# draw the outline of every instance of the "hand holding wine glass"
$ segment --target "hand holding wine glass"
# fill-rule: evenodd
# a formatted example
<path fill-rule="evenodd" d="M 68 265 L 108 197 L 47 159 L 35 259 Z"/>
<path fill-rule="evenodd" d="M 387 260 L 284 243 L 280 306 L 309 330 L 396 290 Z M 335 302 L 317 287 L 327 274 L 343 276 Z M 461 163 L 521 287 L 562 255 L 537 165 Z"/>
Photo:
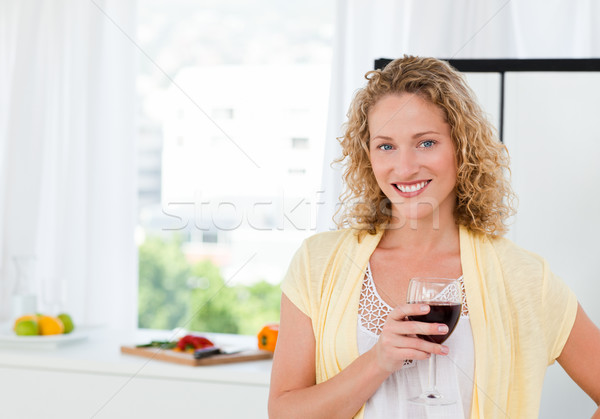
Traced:
<path fill-rule="evenodd" d="M 431 307 L 428 313 L 421 315 L 408 315 L 409 320 L 430 323 L 442 323 L 448 325 L 448 333 L 441 335 L 421 334 L 417 333 L 418 337 L 427 341 L 441 344 L 449 337 L 459 320 L 462 300 L 460 284 L 458 280 L 434 278 L 413 278 L 409 283 L 407 298 L 408 304 L 427 304 Z M 412 402 L 429 405 L 443 405 L 452 404 L 456 402 L 445 397 L 436 389 L 436 356 L 434 352 L 429 359 L 429 387 L 420 395 L 409 400 Z"/>
<path fill-rule="evenodd" d="M 405 360 L 425 360 L 433 353 L 444 354 L 442 346 L 436 343 L 418 338 L 416 335 L 421 333 L 436 336 L 441 334 L 445 335 L 449 330 L 440 330 L 439 327 L 447 327 L 442 324 L 426 323 L 415 321 L 408 321 L 407 318 L 423 315 L 430 312 L 430 307 L 426 304 L 420 305 L 407 303 L 397 305 L 388 315 L 375 348 L 379 365 L 386 371 L 393 372 L 403 367 Z"/>

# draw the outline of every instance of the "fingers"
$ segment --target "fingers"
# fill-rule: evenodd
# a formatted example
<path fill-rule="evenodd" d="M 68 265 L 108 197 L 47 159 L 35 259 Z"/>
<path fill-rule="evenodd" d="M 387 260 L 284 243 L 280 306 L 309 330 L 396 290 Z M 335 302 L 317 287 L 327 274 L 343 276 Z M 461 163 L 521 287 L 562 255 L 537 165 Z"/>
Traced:
<path fill-rule="evenodd" d="M 426 355 L 431 353 L 439 355 L 448 355 L 448 347 L 444 345 L 438 344 L 424 340 L 415 336 L 400 335 L 388 333 L 389 334 L 382 334 L 380 338 L 382 345 L 394 351 L 399 350 L 408 350 L 421 352 Z M 412 357 L 407 359 L 413 359 Z"/>
<path fill-rule="evenodd" d="M 423 340 L 416 337 L 406 336 L 394 336 L 390 334 L 386 336 L 382 334 L 378 342 L 372 349 L 375 351 L 379 366 L 386 371 L 393 372 L 401 368 L 407 359 L 416 360 L 424 360 L 430 358 L 431 354 L 444 355 L 448 353 L 446 347 Z"/>
<path fill-rule="evenodd" d="M 408 320 L 408 316 L 412 318 L 426 314 L 431 310 L 428 304 L 401 304 L 393 309 L 388 315 L 381 334 L 375 347 L 379 365 L 387 371 L 394 371 L 402 367 L 403 361 L 407 359 L 422 360 L 429 358 L 431 354 L 446 355 L 450 352 L 448 347 L 417 337 L 417 335 L 444 335 L 448 333 L 448 326 L 442 323 L 430 323 Z"/>
<path fill-rule="evenodd" d="M 405 320 L 401 321 L 397 321 L 389 322 L 388 329 L 393 333 L 405 335 L 444 335 L 448 333 L 448 327 L 442 323 L 429 323 L 414 321 Z"/>
<path fill-rule="evenodd" d="M 388 314 L 388 318 L 395 320 L 402 320 L 409 316 L 423 315 L 429 313 L 430 309 L 429 305 L 425 304 L 401 304 L 396 307 Z"/>
<path fill-rule="evenodd" d="M 448 333 L 448 326 L 442 323 L 430 323 L 408 320 L 407 316 L 417 316 L 429 313 L 430 307 L 426 304 L 401 304 L 395 308 L 388 314 L 388 318 L 384 326 L 381 338 L 385 339 L 385 344 L 398 349 L 413 349 L 422 352 L 426 354 L 433 353 L 440 355 L 447 355 L 449 351 L 448 347 L 419 338 L 415 335 L 444 335 Z"/>
<path fill-rule="evenodd" d="M 388 319 L 389 327 L 393 328 L 393 332 L 398 334 L 427 335 L 443 335 L 448 333 L 448 326 L 442 323 L 429 323 L 414 321 L 407 321 L 407 316 L 420 316 L 428 313 L 430 309 L 429 305 L 425 304 L 401 304 L 392 310 L 388 315 Z"/>
<path fill-rule="evenodd" d="M 382 345 L 393 350 L 402 349 L 414 349 L 425 352 L 445 355 L 449 352 L 447 347 L 418 337 L 415 335 L 436 334 L 441 334 L 437 329 L 431 329 L 438 324 L 431 324 L 418 322 L 404 321 L 392 321 L 385 324 L 379 339 Z M 430 331 L 434 333 L 427 333 Z"/>
<path fill-rule="evenodd" d="M 428 354 L 445 355 L 449 354 L 449 348 L 444 345 L 431 342 L 415 337 L 407 337 L 407 338 L 416 340 L 409 346 L 417 350 Z"/>

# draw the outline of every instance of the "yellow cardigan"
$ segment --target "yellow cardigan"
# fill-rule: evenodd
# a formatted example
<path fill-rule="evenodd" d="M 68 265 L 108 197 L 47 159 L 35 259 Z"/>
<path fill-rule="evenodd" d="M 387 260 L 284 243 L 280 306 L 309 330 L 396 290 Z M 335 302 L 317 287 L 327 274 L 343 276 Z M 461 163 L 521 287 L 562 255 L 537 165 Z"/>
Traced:
<path fill-rule="evenodd" d="M 475 349 L 475 371 L 471 418 L 537 418 L 545 370 L 560 354 L 573 326 L 577 309 L 576 297 L 563 281 L 553 275 L 544 259 L 517 246 L 508 239 L 477 234 L 462 226 L 460 232 L 461 261 Z M 311 318 L 316 342 L 316 382 L 320 383 L 334 376 L 358 357 L 356 326 L 360 292 L 368 261 L 383 234 L 366 235 L 359 241 L 354 230 L 346 229 L 314 235 L 305 241 L 294 257 L 282 285 L 282 291 L 303 312 Z M 363 418 L 364 406 L 354 417 Z"/>

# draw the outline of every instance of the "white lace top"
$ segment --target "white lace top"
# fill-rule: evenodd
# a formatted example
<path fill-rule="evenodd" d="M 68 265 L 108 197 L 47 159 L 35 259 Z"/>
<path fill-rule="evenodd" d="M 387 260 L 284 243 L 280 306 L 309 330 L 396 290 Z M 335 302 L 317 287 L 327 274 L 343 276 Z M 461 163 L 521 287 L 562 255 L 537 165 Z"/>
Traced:
<path fill-rule="evenodd" d="M 460 319 L 453 333 L 444 343 L 450 350 L 447 356 L 437 356 L 437 388 L 443 394 L 460 402 L 446 406 L 423 406 L 407 403 L 409 398 L 420 394 L 428 385 L 429 360 L 406 361 L 401 369 L 390 375 L 366 404 L 364 419 L 393 418 L 469 418 L 470 412 L 474 371 L 474 349 L 464 285 L 462 278 L 459 278 L 462 288 L 462 310 Z M 359 354 L 366 353 L 377 341 L 388 314 L 393 309 L 379 297 L 368 265 L 360 297 L 357 331 Z"/>

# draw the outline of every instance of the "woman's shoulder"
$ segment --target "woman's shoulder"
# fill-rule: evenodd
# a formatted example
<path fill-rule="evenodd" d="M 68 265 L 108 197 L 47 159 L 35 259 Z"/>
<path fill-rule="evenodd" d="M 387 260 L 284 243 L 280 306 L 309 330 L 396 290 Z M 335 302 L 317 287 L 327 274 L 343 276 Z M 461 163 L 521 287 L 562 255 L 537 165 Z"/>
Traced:
<path fill-rule="evenodd" d="M 309 247 L 309 249 L 318 248 L 325 248 L 330 249 L 335 248 L 341 245 L 351 245 L 360 243 L 359 234 L 357 230 L 349 228 L 340 229 L 317 233 L 309 237 L 305 241 L 305 245 Z"/>
<path fill-rule="evenodd" d="M 325 277 L 324 272 L 328 267 L 337 266 L 338 262 L 336 262 L 340 254 L 348 254 L 345 250 L 352 246 L 358 239 L 354 230 L 350 229 L 342 229 L 317 233 L 312 235 L 305 239 L 293 258 L 288 271 L 288 276 L 298 275 L 313 282 L 315 287 L 319 288 L 318 282 Z"/>
<path fill-rule="evenodd" d="M 325 263 L 341 262 L 338 259 L 343 256 L 343 261 L 347 260 L 349 256 L 352 258 L 361 257 L 373 250 L 374 246 L 379 239 L 380 233 L 372 234 L 363 231 L 362 233 L 358 230 L 350 228 L 345 228 L 337 230 L 322 232 L 313 235 L 305 239 L 298 253 L 302 258 L 310 263 L 320 264 Z"/>
<path fill-rule="evenodd" d="M 524 248 L 507 238 L 502 236 L 487 236 L 487 239 L 494 249 L 496 255 L 505 270 L 517 270 L 521 272 L 542 272 L 546 267 L 546 260 L 540 255 Z"/>

